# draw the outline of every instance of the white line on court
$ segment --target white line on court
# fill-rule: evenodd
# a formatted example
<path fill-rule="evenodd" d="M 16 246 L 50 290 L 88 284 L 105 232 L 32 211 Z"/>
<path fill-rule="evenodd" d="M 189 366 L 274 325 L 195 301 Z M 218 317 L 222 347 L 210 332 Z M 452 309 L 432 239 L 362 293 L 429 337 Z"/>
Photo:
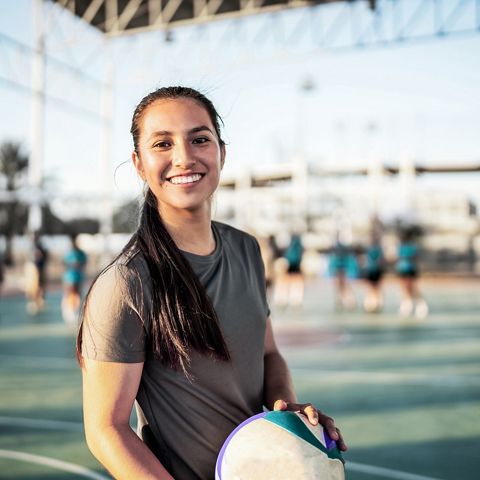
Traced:
<path fill-rule="evenodd" d="M 441 479 L 414 474 L 395 470 L 386 468 L 352 462 L 347 461 L 346 466 L 346 470 L 364 473 L 375 476 L 380 476 L 384 478 L 399 480 L 441 480 Z"/>
<path fill-rule="evenodd" d="M 16 451 L 0 449 L 0 458 L 6 458 L 46 466 L 51 468 L 76 474 L 82 477 L 97 480 L 108 480 L 109 477 L 106 477 L 84 467 L 71 463 L 58 460 L 53 458 L 37 455 Z"/>
<path fill-rule="evenodd" d="M 389 372 L 369 370 L 365 370 L 357 371 L 353 370 L 343 371 L 331 371 L 321 372 L 312 368 L 298 367 L 299 368 L 292 367 L 291 370 L 295 376 L 302 376 L 303 378 L 330 379 L 339 383 L 361 382 L 386 384 L 384 383 L 402 383 L 438 385 L 445 386 L 476 386 L 480 385 L 480 380 L 478 376 L 478 367 L 476 367 L 474 372 L 466 374 L 458 373 L 454 373 L 410 372 Z"/>
<path fill-rule="evenodd" d="M 68 431 L 83 432 L 83 427 L 82 423 L 74 422 L 51 420 L 34 419 L 18 417 L 10 417 L 0 416 L 0 425 L 4 426 L 8 426 L 29 428 L 62 431 Z"/>
<path fill-rule="evenodd" d="M 2 416 L 0 419 L 0 425 L 5 425 L 43 429 L 77 431 L 83 431 L 83 426 L 81 423 L 50 420 L 40 420 L 17 417 L 6 417 Z M 370 465 L 347 461 L 346 466 L 346 470 L 369 474 L 375 476 L 381 476 L 385 478 L 397 480 L 442 480 L 437 478 L 418 475 L 396 470 Z M 98 477 L 88 477 L 91 478 L 103 479 L 107 477 L 96 476 Z M 32 457 L 47 458 L 48 457 L 40 457 L 32 455 Z M 0 450 L 0 458 L 2 455 L 2 450 Z M 35 464 L 40 462 L 31 462 Z"/>

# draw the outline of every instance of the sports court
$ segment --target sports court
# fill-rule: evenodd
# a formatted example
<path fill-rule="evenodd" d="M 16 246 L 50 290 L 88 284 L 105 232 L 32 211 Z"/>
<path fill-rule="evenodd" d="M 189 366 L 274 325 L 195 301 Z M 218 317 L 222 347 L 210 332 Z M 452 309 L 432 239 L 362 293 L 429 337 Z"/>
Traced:
<path fill-rule="evenodd" d="M 342 429 L 350 449 L 346 456 L 348 480 L 385 479 L 414 480 L 475 480 L 480 476 L 480 279 L 426 279 L 422 280 L 422 288 L 430 305 L 430 314 L 426 320 L 400 319 L 396 313 L 400 289 L 393 278 L 385 283 L 386 307 L 383 314 L 367 315 L 359 312 L 334 312 L 332 286 L 327 279 L 316 279 L 307 284 L 305 303 L 302 309 L 272 312 L 277 338 L 292 369 L 300 399 L 314 403 L 333 416 Z M 18 295 L 0 299 L 0 478 L 45 480 L 87 478 L 110 478 L 89 453 L 84 441 L 82 423 L 80 373 L 74 357 L 74 331 L 60 320 L 60 292 L 51 291 L 48 296 L 48 309 L 36 317 L 27 316 L 23 298 Z M 359 299 L 364 287 L 360 284 L 354 286 Z"/>

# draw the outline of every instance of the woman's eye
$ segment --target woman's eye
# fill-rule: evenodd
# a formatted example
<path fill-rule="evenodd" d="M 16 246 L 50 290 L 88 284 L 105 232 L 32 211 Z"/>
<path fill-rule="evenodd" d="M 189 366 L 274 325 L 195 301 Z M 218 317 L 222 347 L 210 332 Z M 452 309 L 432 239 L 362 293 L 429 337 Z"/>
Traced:
<path fill-rule="evenodd" d="M 210 140 L 206 137 L 197 137 L 199 138 L 195 138 L 193 141 L 194 144 L 202 144 L 207 142 Z"/>
<path fill-rule="evenodd" d="M 164 141 L 160 141 L 162 142 L 158 142 L 153 145 L 154 148 L 167 148 L 171 146 L 170 142 Z"/>

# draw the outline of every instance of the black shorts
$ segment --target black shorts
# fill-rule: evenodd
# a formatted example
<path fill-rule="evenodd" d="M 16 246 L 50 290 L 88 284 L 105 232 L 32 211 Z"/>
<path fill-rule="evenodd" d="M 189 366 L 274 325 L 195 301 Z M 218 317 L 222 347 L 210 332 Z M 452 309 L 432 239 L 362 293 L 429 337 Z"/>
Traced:
<path fill-rule="evenodd" d="M 410 269 L 399 271 L 397 271 L 398 275 L 402 278 L 414 278 L 418 276 L 418 271 L 416 268 L 412 268 Z"/>
<path fill-rule="evenodd" d="M 299 273 L 301 272 L 300 265 L 298 264 L 289 264 L 287 271 L 287 273 Z"/>
<path fill-rule="evenodd" d="M 381 270 L 370 270 L 372 271 L 367 271 L 364 278 L 369 282 L 373 284 L 377 284 L 381 279 L 383 275 L 383 271 Z"/>

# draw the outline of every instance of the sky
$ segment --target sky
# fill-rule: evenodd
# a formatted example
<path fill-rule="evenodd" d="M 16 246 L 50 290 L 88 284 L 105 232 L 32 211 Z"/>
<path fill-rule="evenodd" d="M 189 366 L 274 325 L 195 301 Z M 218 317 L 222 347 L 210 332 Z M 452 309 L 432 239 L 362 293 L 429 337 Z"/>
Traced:
<path fill-rule="evenodd" d="M 427 165 L 480 163 L 480 34 L 454 35 L 414 42 L 360 49 L 327 50 L 320 48 L 304 35 L 293 35 L 298 41 L 283 42 L 272 33 L 268 18 L 264 16 L 251 17 L 238 22 L 220 21 L 200 29 L 184 28 L 174 31 L 174 43 L 165 43 L 161 32 L 113 39 L 108 46 L 100 34 L 60 9 L 49 6 L 47 10 L 47 49 L 50 56 L 72 65 L 97 81 L 89 81 L 49 61 L 47 67 L 47 91 L 50 95 L 46 107 L 44 172 L 53 195 L 64 203 L 71 197 L 93 198 L 104 188 L 108 188 L 118 197 L 136 196 L 142 189 L 129 160 L 132 147 L 129 131 L 131 116 L 137 102 L 147 93 L 161 85 L 182 84 L 198 88 L 209 95 L 225 121 L 224 136 L 228 146 L 225 175 L 266 165 L 288 162 L 300 151 L 316 166 L 362 166 L 373 160 L 395 166 L 405 157 Z M 27 154 L 30 150 L 30 94 L 31 56 L 0 36 L 0 76 L 10 81 L 0 80 L 0 102 L 3 114 L 0 118 L 0 141 L 12 140 L 21 142 Z M 0 34 L 32 46 L 33 36 L 32 0 L 0 3 Z M 112 54 L 113 90 L 112 122 L 110 154 L 112 169 L 106 176 L 102 167 L 101 79 L 105 77 L 107 47 Z M 424 183 L 435 182 L 442 188 L 467 192 L 476 198 L 480 173 L 423 179 Z M 298 9 L 280 16 L 284 31 L 294 31 L 306 11 Z M 359 5 L 357 17 L 363 19 L 370 13 Z M 315 87 L 306 93 L 301 87 L 307 79 Z M 336 6 L 327 6 L 323 11 L 334 14 Z"/>

